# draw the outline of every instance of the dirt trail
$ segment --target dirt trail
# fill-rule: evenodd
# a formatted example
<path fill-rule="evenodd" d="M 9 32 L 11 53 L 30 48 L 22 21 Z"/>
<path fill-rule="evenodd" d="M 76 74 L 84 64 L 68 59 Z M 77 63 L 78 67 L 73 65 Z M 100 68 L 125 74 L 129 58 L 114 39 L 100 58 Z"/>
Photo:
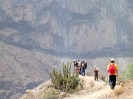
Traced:
<path fill-rule="evenodd" d="M 133 84 L 133 78 L 128 81 L 125 83 L 120 85 L 116 85 L 115 89 L 113 90 L 111 90 L 109 85 L 108 85 L 103 81 L 102 80 L 94 81 L 94 77 L 88 76 L 82 77 L 84 76 L 78 76 L 84 81 L 83 83 L 84 87 L 83 85 L 83 90 L 79 91 L 80 92 L 73 93 L 68 95 L 67 93 L 63 93 L 62 96 L 66 98 L 62 98 L 65 99 L 133 99 L 133 86 L 132 88 Z M 45 90 L 46 89 L 51 88 L 48 86 L 51 86 L 51 80 L 48 81 L 40 85 L 36 88 L 32 90 L 27 90 L 25 94 L 20 98 L 18 99 L 43 99 L 43 94 Z M 42 97 L 38 98 L 38 96 L 39 96 L 42 95 Z"/>
<path fill-rule="evenodd" d="M 64 98 L 65 99 L 106 99 L 110 96 L 108 95 L 113 92 L 110 88 L 109 85 L 107 85 L 104 81 L 100 80 L 98 81 L 94 81 L 94 77 L 86 76 L 85 77 L 81 76 L 79 77 L 84 80 L 84 90 L 81 91 L 77 93 L 73 94 L 68 97 Z"/>
<path fill-rule="evenodd" d="M 78 92 L 67 95 L 66 93 L 66 95 L 64 94 L 66 97 L 62 99 L 120 99 L 116 97 L 117 96 L 111 98 L 110 94 L 111 95 L 113 95 L 116 89 L 120 89 L 123 88 L 119 85 L 118 84 L 115 88 L 115 90 L 111 90 L 109 85 L 108 85 L 103 81 L 99 79 L 98 81 L 94 81 L 94 77 L 88 76 L 79 76 L 81 80 L 82 78 L 83 84 L 83 90 L 82 90 Z M 39 97 L 41 93 L 42 94 L 46 88 L 47 88 L 51 85 L 51 81 L 50 80 L 40 85 L 36 88 L 32 90 L 27 90 L 26 93 L 19 99 L 41 99 L 43 98 L 38 98 L 38 95 Z M 128 99 L 133 99 L 133 98 L 125 98 Z M 27 98 L 28 97 L 30 98 Z"/>

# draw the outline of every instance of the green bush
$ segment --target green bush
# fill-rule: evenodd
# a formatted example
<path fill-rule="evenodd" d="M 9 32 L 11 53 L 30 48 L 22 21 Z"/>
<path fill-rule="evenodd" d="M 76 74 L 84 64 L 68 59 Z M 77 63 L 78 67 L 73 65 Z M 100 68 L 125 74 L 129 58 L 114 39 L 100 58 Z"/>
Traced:
<path fill-rule="evenodd" d="M 50 74 L 51 79 L 54 87 L 59 90 L 67 92 L 72 89 L 74 89 L 78 86 L 80 79 L 79 78 L 79 74 L 75 74 L 71 73 L 71 63 L 68 63 L 67 65 L 63 63 L 62 66 L 63 64 L 62 68 L 63 67 L 62 73 L 61 71 L 56 71 L 54 68 L 53 70 Z"/>
<path fill-rule="evenodd" d="M 133 63 L 132 63 L 128 65 L 124 71 L 122 71 L 122 73 L 123 77 L 129 79 L 133 77 Z"/>

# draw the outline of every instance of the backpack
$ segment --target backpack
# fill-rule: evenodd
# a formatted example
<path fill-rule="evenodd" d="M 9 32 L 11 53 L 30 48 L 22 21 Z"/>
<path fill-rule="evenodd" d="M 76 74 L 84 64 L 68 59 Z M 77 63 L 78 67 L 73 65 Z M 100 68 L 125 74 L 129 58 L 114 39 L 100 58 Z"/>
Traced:
<path fill-rule="evenodd" d="M 112 65 L 110 64 L 109 68 L 109 72 L 110 74 L 114 74 L 115 72 L 115 68 L 113 63 Z"/>
<path fill-rule="evenodd" d="M 88 68 L 87 67 L 87 63 L 84 63 L 84 69 Z"/>

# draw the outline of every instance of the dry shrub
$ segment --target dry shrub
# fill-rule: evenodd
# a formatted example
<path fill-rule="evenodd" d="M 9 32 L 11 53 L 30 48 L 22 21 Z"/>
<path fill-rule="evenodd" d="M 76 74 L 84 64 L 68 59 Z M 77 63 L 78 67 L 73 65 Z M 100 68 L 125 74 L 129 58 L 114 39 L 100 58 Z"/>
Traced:
<path fill-rule="evenodd" d="M 80 77 L 79 82 L 78 87 L 77 85 L 75 89 L 70 89 L 68 93 L 74 93 L 80 91 L 84 88 L 84 79 L 81 79 Z"/>
<path fill-rule="evenodd" d="M 117 81 L 120 83 L 125 83 L 126 81 L 122 76 L 118 76 L 120 77 L 117 77 Z"/>
<path fill-rule="evenodd" d="M 118 96 L 119 95 L 123 93 L 124 92 L 124 88 L 123 88 L 122 84 L 120 85 L 115 87 L 114 92 L 114 94 Z"/>
<path fill-rule="evenodd" d="M 35 96 L 32 90 L 26 90 L 26 95 L 25 99 L 35 99 Z"/>
<path fill-rule="evenodd" d="M 83 85 L 85 84 L 84 79 L 78 79 L 80 80 L 78 86 L 79 91 L 80 90 L 83 89 Z"/>
<path fill-rule="evenodd" d="M 38 95 L 40 97 L 40 99 L 58 99 L 60 93 L 59 91 L 53 88 L 48 88 L 43 91 L 40 93 L 40 96 Z M 41 96 L 41 97 L 40 96 Z"/>

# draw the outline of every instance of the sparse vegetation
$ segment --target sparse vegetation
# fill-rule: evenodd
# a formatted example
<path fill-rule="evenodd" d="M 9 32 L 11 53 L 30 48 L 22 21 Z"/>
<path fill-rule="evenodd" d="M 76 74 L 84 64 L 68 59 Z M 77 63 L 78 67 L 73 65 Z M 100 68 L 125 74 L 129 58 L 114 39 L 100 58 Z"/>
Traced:
<path fill-rule="evenodd" d="M 124 91 L 123 86 L 117 86 L 114 91 L 114 94 L 117 96 L 123 93 Z"/>
<path fill-rule="evenodd" d="M 125 83 L 126 81 L 122 76 L 118 76 L 120 77 L 117 77 L 117 84 L 119 85 L 121 83 Z"/>
<path fill-rule="evenodd" d="M 27 94 L 25 98 L 26 99 L 35 99 L 35 96 L 32 90 L 27 90 L 26 93 Z"/>
<path fill-rule="evenodd" d="M 69 93 L 73 93 L 78 92 L 78 94 L 84 95 L 84 91 L 86 93 L 91 93 L 101 91 L 101 94 L 104 85 L 100 86 L 95 86 L 98 84 L 96 83 L 101 83 L 99 82 L 97 82 L 91 79 L 93 81 L 88 82 L 87 86 L 86 87 L 86 82 L 87 80 L 82 76 L 80 76 L 77 74 L 72 73 L 71 67 L 71 63 L 65 64 L 63 62 L 62 66 L 62 70 L 58 71 L 57 72 L 54 68 L 53 70 L 50 74 L 51 79 L 52 83 L 52 86 L 51 84 L 45 88 L 43 90 L 43 86 L 40 86 L 39 90 L 38 91 L 37 90 L 38 94 L 31 90 L 27 90 L 26 94 L 27 94 L 25 98 L 24 99 L 56 99 L 63 99 L 59 97 L 66 97 L 70 95 Z M 115 99 L 121 97 L 122 97 L 123 93 L 125 93 L 125 89 L 126 87 L 129 83 L 126 83 L 125 79 L 121 76 L 119 76 L 116 83 L 117 85 L 113 91 L 107 92 L 104 96 L 104 94 L 98 96 L 99 98 L 97 99 L 107 99 L 105 98 L 113 99 L 113 98 Z M 99 74 L 99 79 L 103 79 L 101 80 L 108 82 L 108 76 L 105 81 L 105 77 L 103 75 Z M 81 91 L 82 88 L 84 88 L 84 84 L 87 89 Z M 87 99 L 88 95 L 87 97 L 84 99 Z M 125 83 L 126 85 L 122 84 Z M 104 89 L 103 92 L 105 92 Z M 108 93 L 112 92 L 111 93 L 111 94 Z M 130 82 L 131 85 L 131 80 Z M 128 87 L 127 90 L 129 89 Z M 107 91 L 109 91 L 108 89 Z M 61 94 L 62 93 L 64 94 Z"/>
<path fill-rule="evenodd" d="M 49 89 L 45 90 L 45 93 L 44 91 L 42 95 L 44 96 L 42 96 L 43 98 L 44 99 L 58 99 L 60 92 L 57 90 L 53 88 L 47 88 Z"/>
<path fill-rule="evenodd" d="M 122 73 L 125 79 L 129 79 L 133 77 L 133 63 L 131 63 L 131 65 L 130 63 Z"/>
<path fill-rule="evenodd" d="M 78 76 L 80 75 L 76 73 L 76 74 L 71 73 L 71 63 L 68 63 L 67 65 L 63 63 L 62 65 L 63 69 L 61 73 L 61 71 L 56 71 L 54 68 L 51 74 L 50 72 L 50 75 L 54 88 L 64 92 L 68 92 L 72 89 L 77 89 L 75 88 L 79 85 L 80 81 L 80 80 Z"/>

